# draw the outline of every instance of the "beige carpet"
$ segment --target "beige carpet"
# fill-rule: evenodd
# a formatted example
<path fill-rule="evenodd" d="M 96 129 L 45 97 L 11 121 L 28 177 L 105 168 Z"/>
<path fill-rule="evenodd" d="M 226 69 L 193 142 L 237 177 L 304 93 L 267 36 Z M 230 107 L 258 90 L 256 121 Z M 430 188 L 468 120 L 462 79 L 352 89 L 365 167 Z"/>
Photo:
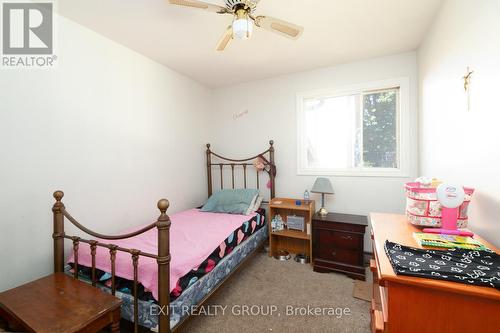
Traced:
<path fill-rule="evenodd" d="M 193 316 L 181 331 L 191 333 L 260 332 L 295 333 L 334 332 L 338 333 L 347 332 L 369 333 L 369 309 L 370 303 L 353 297 L 354 280 L 340 274 L 313 272 L 311 265 L 301 265 L 292 260 L 281 262 L 269 257 L 266 253 L 259 253 L 228 281 L 224 287 L 211 298 L 208 305 L 227 306 L 223 315 L 218 306 L 219 315 L 215 316 L 207 315 Z M 133 332 L 133 326 L 130 322 L 122 321 L 121 332 Z M 306 314 L 307 306 L 313 311 L 325 312 L 323 314 Z M 287 312 L 287 307 L 291 307 L 297 314 Z M 248 313 L 238 314 L 243 312 L 244 306 L 248 306 Z M 215 308 L 204 307 L 213 312 Z M 262 315 L 258 315 L 257 310 L 262 310 Z M 149 332 L 141 327 L 140 332 Z M 344 309 L 348 309 L 349 313 L 345 314 Z M 275 306 L 275 311 L 270 307 Z"/>
<path fill-rule="evenodd" d="M 310 265 L 302 265 L 293 261 L 281 262 L 269 257 L 265 253 L 260 253 L 231 279 L 218 293 L 211 298 L 208 304 L 227 306 L 224 316 L 219 309 L 219 316 L 202 316 L 193 317 L 184 327 L 184 332 L 194 333 L 225 332 L 295 332 L 299 333 L 312 332 L 370 332 L 369 325 L 369 309 L 370 303 L 353 298 L 353 280 L 341 274 L 327 273 L 314 273 Z M 235 315 L 243 309 L 242 305 L 253 306 L 254 312 L 260 305 L 264 311 L 268 311 L 267 306 L 276 306 L 278 310 L 272 315 Z M 325 315 L 313 315 L 299 314 L 309 306 L 325 311 Z M 303 308 L 298 315 L 287 315 L 287 306 L 295 308 Z M 345 308 L 349 309 L 350 314 L 337 317 L 333 312 L 340 311 Z"/>
<path fill-rule="evenodd" d="M 214 295 L 204 307 L 208 311 L 215 312 L 215 308 L 210 306 L 218 306 L 218 316 L 208 315 L 193 316 L 184 326 L 182 332 L 193 333 L 273 332 L 280 333 L 313 333 L 317 332 L 354 333 L 370 333 L 369 320 L 369 311 L 370 303 L 353 297 L 353 290 L 355 281 L 341 274 L 313 272 L 311 265 L 302 265 L 290 260 L 286 262 L 281 262 L 269 257 L 264 253 L 259 253 Z M 325 309 L 325 315 L 301 315 L 300 311 L 306 311 L 308 306 L 313 309 Z M 121 332 L 133 332 L 132 324 L 122 320 Z M 349 309 L 349 315 L 329 315 L 328 311 L 343 311 L 344 307 Z M 299 311 L 298 315 L 287 315 L 287 305 Z M 262 309 L 264 315 L 252 315 L 251 310 Z M 235 315 L 243 311 L 243 306 L 248 306 L 249 314 Z M 271 306 L 276 306 L 276 311 L 270 316 Z M 220 306 L 227 306 L 223 315 Z M 141 328 L 140 333 L 150 331 Z"/>

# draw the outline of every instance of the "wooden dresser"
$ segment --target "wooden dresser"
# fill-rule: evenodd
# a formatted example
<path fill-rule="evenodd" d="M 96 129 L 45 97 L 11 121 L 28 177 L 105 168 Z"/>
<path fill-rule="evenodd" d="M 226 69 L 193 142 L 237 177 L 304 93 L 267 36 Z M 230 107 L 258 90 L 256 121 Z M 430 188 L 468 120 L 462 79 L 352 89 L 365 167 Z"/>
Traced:
<path fill-rule="evenodd" d="M 404 276 L 395 274 L 384 249 L 384 244 L 386 240 L 414 247 L 419 247 L 413 237 L 413 232 L 421 230 L 408 223 L 404 215 L 372 213 L 370 216 L 374 258 L 370 262 L 374 283 L 371 316 L 373 332 L 408 333 L 417 332 L 421 333 L 488 332 L 500 332 L 500 292 L 493 288 L 473 286 L 459 283 L 423 278 Z M 475 235 L 475 237 L 491 249 L 499 253 L 498 249 Z"/>
<path fill-rule="evenodd" d="M 359 215 L 332 213 L 328 213 L 326 216 L 314 215 L 312 221 L 313 270 L 317 272 L 334 272 L 343 273 L 353 278 L 365 280 L 365 268 L 363 262 L 363 249 L 365 230 L 367 223 L 367 217 Z"/>

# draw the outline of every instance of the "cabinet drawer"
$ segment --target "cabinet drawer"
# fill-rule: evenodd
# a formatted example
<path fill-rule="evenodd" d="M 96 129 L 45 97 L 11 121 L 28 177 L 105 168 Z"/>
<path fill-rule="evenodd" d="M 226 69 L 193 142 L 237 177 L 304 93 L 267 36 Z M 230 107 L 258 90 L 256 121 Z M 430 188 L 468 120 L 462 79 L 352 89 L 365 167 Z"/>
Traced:
<path fill-rule="evenodd" d="M 369 266 L 370 264 L 370 269 L 375 275 L 377 274 L 377 270 L 376 263 L 374 258 L 372 258 L 371 260 L 370 258 Z"/>
<path fill-rule="evenodd" d="M 381 311 L 371 309 L 371 329 L 372 333 L 381 333 L 385 332 L 384 325 L 383 316 L 381 312 Z"/>
<path fill-rule="evenodd" d="M 351 265 L 358 266 L 362 265 L 363 258 L 362 257 L 362 253 L 358 251 L 349 250 L 332 248 L 323 248 L 321 246 L 316 256 L 318 259 L 322 259 L 330 261 L 343 263 Z"/>
<path fill-rule="evenodd" d="M 351 250 L 362 251 L 362 245 L 363 240 L 361 235 L 345 232 L 320 229 L 321 230 L 317 230 L 317 234 L 320 248 L 323 247 L 327 248 L 329 250 L 333 248 Z"/>

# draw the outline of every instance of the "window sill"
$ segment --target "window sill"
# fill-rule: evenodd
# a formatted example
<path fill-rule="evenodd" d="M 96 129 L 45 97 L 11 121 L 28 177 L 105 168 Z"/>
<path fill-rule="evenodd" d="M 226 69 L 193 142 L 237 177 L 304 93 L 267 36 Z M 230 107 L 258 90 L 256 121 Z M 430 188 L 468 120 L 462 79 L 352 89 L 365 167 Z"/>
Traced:
<path fill-rule="evenodd" d="M 315 170 L 307 169 L 300 169 L 297 171 L 297 175 L 302 176 L 327 176 L 350 177 L 367 177 L 390 178 L 410 178 L 410 173 L 400 169 L 378 169 L 374 170 L 366 169 L 326 170 L 314 169 Z"/>

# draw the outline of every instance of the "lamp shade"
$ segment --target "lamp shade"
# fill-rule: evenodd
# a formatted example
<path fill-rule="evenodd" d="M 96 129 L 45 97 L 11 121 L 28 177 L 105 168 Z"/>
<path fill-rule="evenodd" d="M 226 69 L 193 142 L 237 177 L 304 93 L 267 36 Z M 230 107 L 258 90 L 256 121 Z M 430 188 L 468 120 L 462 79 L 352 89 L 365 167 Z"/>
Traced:
<path fill-rule="evenodd" d="M 320 177 L 318 178 L 317 178 L 311 190 L 311 192 L 315 193 L 334 194 L 334 191 L 331 183 L 329 179 Z"/>

